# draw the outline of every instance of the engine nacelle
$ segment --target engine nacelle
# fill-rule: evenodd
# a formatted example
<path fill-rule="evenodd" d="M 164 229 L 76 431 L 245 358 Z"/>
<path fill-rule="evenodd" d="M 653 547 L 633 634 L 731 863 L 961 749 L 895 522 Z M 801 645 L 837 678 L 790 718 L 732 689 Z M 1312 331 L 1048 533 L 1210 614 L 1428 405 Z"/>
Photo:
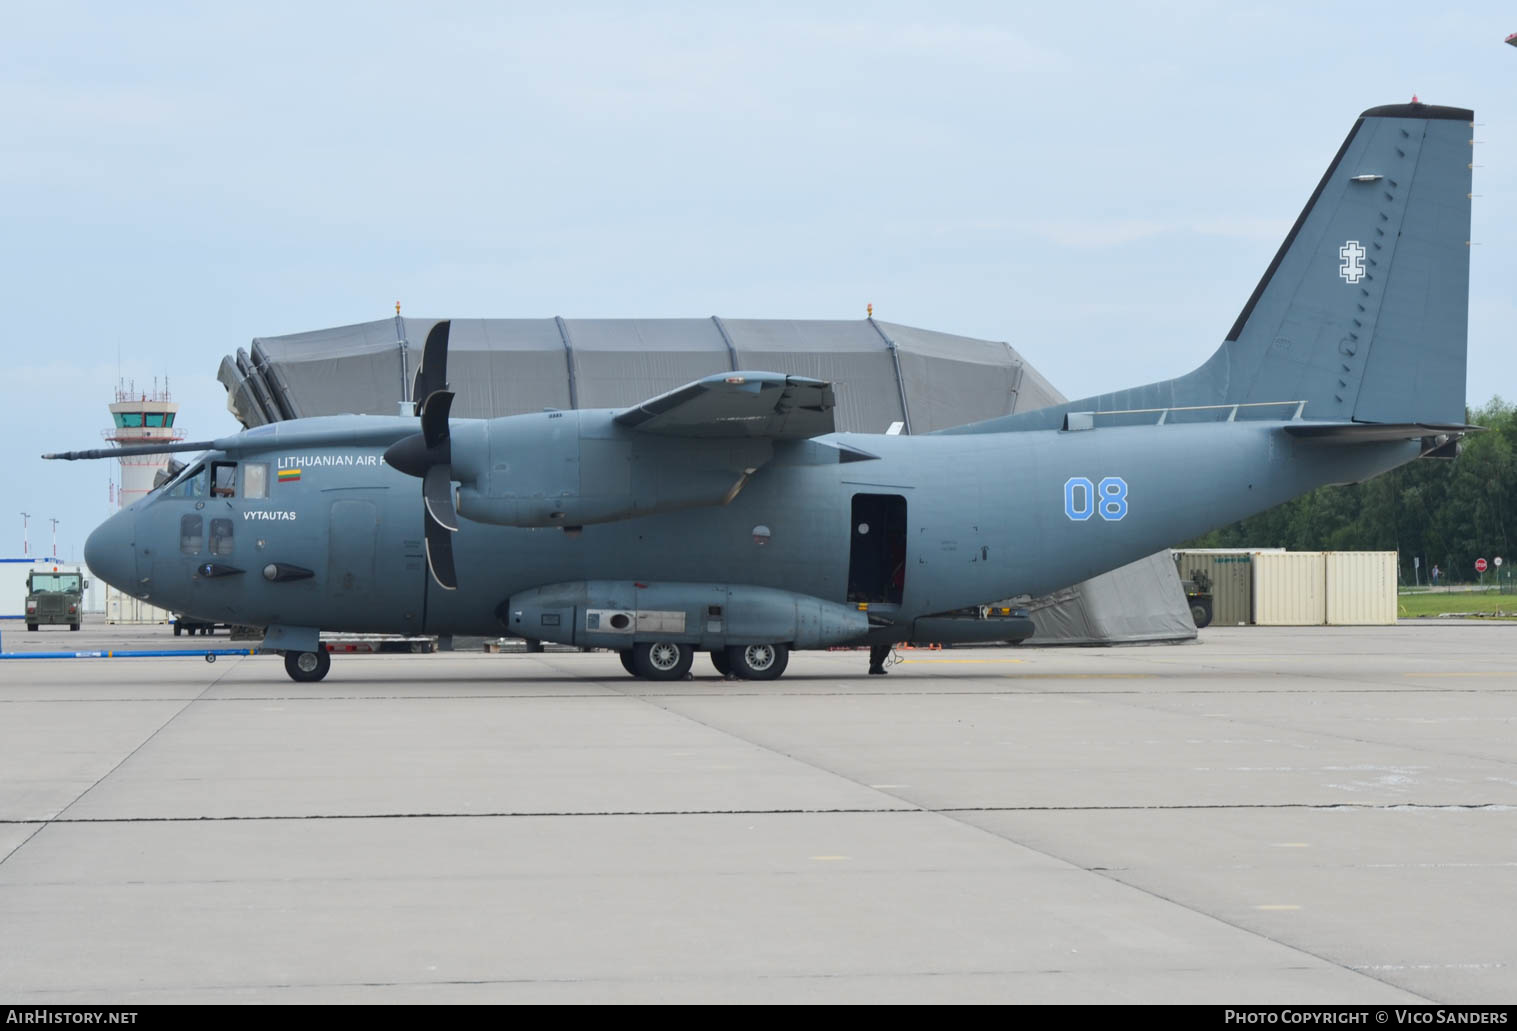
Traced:
<path fill-rule="evenodd" d="M 580 526 L 654 514 L 683 508 L 726 504 L 736 494 L 750 474 L 773 456 L 773 443 L 764 439 L 713 439 L 671 438 L 627 429 L 613 423 L 606 412 L 562 411 L 508 417 L 455 427 L 451 443 L 453 476 L 460 481 L 456 507 L 460 516 L 477 522 L 522 527 Z"/>
<path fill-rule="evenodd" d="M 511 596 L 500 611 L 506 630 L 513 635 L 571 645 L 625 650 L 635 644 L 664 640 L 691 644 L 704 651 L 732 645 L 784 643 L 798 649 L 828 647 L 862 640 L 870 631 L 866 613 L 842 604 L 780 589 L 756 586 L 697 583 L 644 583 L 628 581 L 583 581 L 543 586 Z"/>

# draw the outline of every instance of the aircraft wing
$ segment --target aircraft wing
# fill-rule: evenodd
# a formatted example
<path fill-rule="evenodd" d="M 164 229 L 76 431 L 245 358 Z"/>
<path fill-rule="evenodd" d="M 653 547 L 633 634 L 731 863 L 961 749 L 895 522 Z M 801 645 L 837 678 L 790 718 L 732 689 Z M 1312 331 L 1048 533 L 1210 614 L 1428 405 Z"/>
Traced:
<path fill-rule="evenodd" d="M 716 438 L 804 439 L 834 432 L 834 391 L 830 382 L 769 372 L 734 371 L 706 377 L 617 413 L 613 421 L 627 428 L 659 435 Z"/>

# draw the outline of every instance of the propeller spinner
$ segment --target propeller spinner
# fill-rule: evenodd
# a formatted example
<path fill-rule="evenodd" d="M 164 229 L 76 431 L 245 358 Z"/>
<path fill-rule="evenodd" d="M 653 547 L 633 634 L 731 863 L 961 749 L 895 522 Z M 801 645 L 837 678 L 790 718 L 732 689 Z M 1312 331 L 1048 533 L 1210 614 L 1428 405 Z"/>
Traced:
<path fill-rule="evenodd" d="M 450 435 L 448 421 L 454 394 L 446 388 L 446 364 L 450 322 L 445 320 L 434 325 L 425 342 L 422 360 L 414 380 L 413 398 L 419 398 L 421 432 L 398 441 L 385 451 L 384 462 L 401 472 L 422 479 L 426 550 L 429 569 L 438 585 L 446 589 L 456 589 L 457 583 L 451 536 L 459 527 L 453 502 Z"/>

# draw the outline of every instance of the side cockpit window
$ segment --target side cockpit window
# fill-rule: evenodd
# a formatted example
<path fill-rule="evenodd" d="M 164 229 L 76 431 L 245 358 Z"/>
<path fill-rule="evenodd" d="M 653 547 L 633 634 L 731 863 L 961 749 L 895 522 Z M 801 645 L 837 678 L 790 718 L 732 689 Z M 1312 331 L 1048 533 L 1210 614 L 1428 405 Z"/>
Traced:
<path fill-rule="evenodd" d="M 248 499 L 262 499 L 268 497 L 268 465 L 264 463 L 249 462 L 243 464 L 243 496 Z"/>
<path fill-rule="evenodd" d="M 211 462 L 210 496 L 214 498 L 220 497 L 229 498 L 236 496 L 236 476 L 237 466 L 235 462 Z"/>

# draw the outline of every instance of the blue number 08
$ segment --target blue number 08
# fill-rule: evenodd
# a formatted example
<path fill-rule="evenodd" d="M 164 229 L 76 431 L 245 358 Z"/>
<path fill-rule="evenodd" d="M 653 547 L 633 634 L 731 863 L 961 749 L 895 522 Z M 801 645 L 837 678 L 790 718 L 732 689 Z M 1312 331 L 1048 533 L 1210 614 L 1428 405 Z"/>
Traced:
<path fill-rule="evenodd" d="M 1097 486 L 1086 477 L 1072 477 L 1064 484 L 1064 501 L 1066 517 L 1074 521 L 1085 521 L 1098 511 L 1105 521 L 1118 521 L 1124 518 L 1128 512 L 1128 485 L 1122 477 L 1105 477 Z"/>

